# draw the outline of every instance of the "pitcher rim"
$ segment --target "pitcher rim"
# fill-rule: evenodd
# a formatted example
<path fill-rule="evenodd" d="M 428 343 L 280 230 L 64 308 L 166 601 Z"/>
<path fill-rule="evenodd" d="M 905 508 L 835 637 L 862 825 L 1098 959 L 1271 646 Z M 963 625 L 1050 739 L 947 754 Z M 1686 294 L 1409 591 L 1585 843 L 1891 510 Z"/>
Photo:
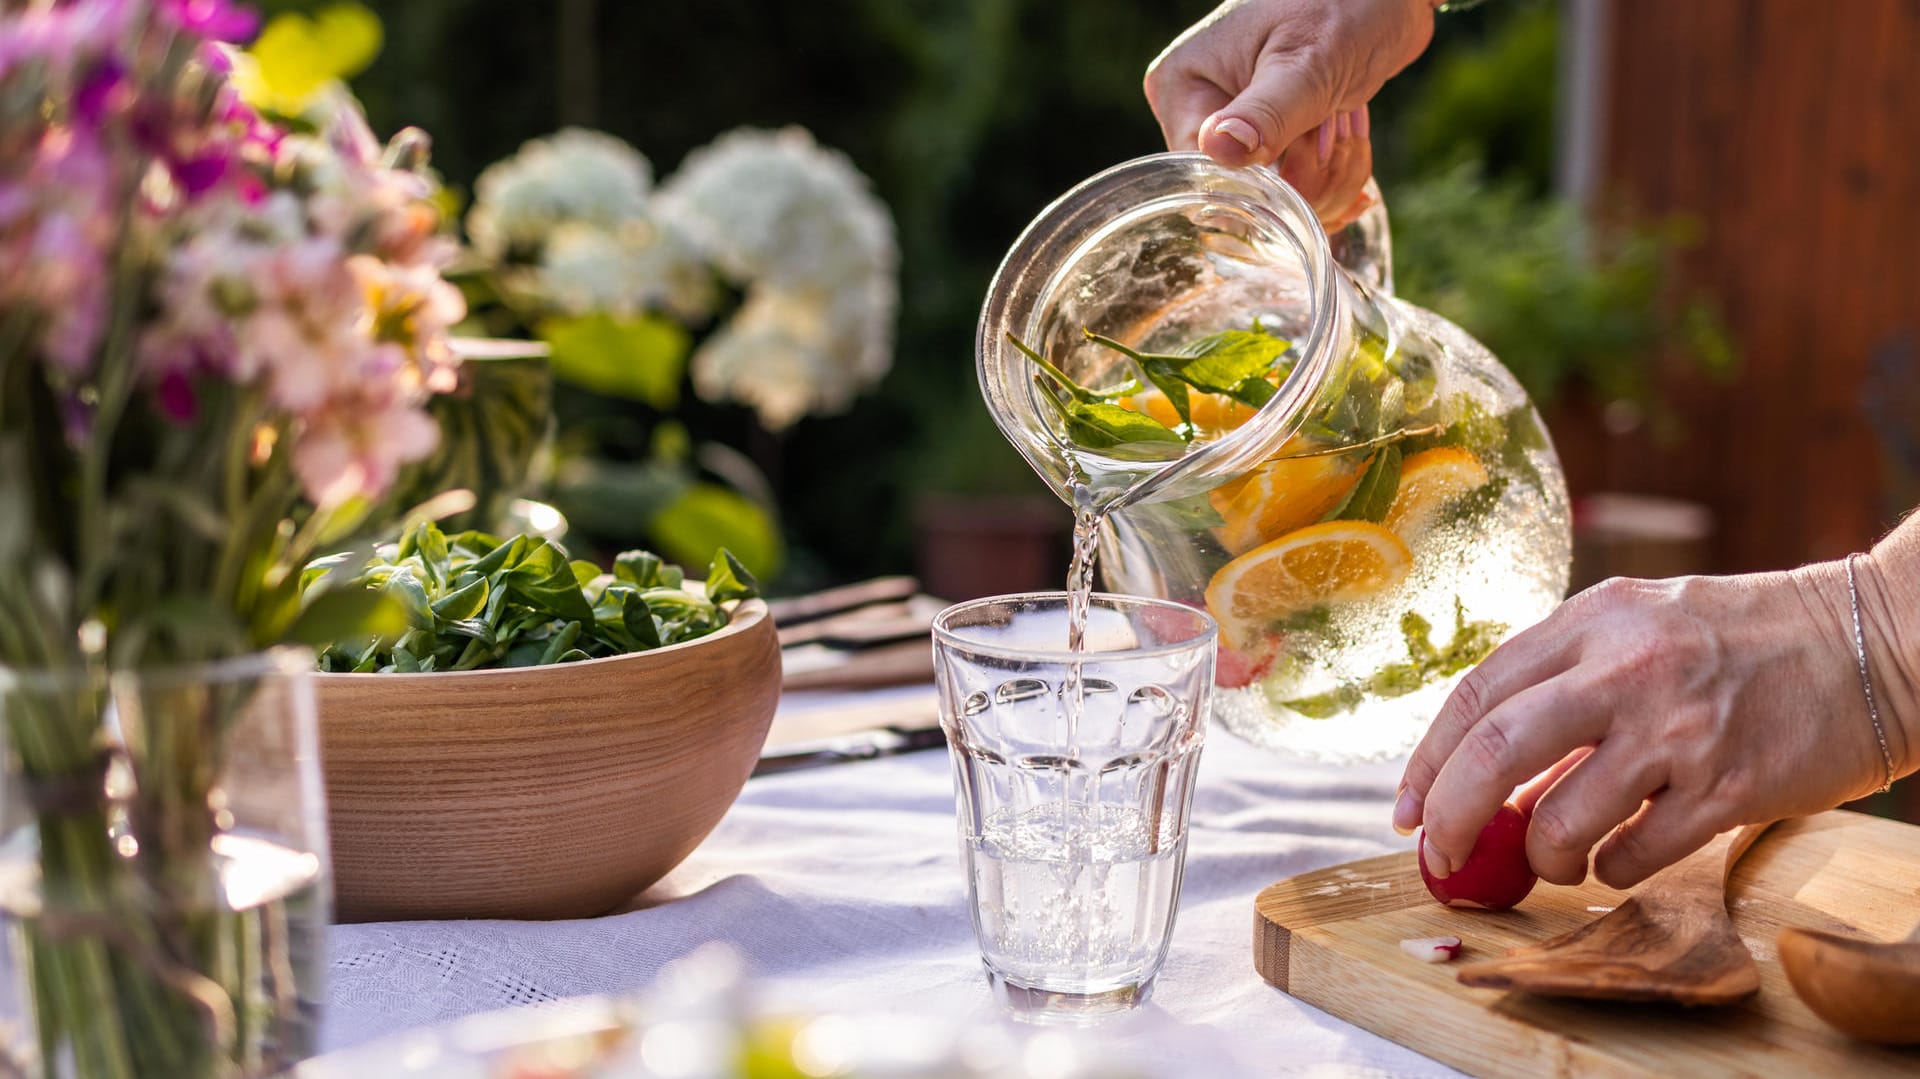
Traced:
<path fill-rule="evenodd" d="M 991 407 L 1002 396 L 990 376 L 989 351 L 1009 347 L 998 336 L 1002 330 L 1012 330 L 1010 308 L 1015 301 L 1013 279 L 1028 271 L 1031 260 L 1091 201 L 1113 195 L 1170 171 L 1209 173 L 1250 182 L 1263 198 L 1279 204 L 1274 223 L 1297 244 L 1309 290 L 1310 315 L 1305 340 L 1293 343 L 1301 358 L 1273 398 L 1249 422 L 1182 455 L 1132 483 L 1110 509 L 1142 501 L 1239 452 L 1242 446 L 1283 440 L 1289 424 L 1296 423 L 1313 390 L 1333 366 L 1331 341 L 1338 323 L 1338 265 L 1324 229 L 1310 204 L 1271 167 L 1227 167 L 1194 150 L 1147 154 L 1111 166 L 1078 183 L 1051 202 L 1023 229 L 994 273 L 976 330 L 977 379 L 997 427 L 1039 471 L 1022 433 L 1004 409 Z M 1046 422 L 1047 439 L 1061 452 L 1084 452 Z M 1105 222 L 1094 222 L 1072 241 L 1076 250 L 1105 228 Z M 1042 310 L 1037 297 L 1027 319 L 1029 329 Z M 1211 195 L 1203 185 L 1192 188 L 1195 200 Z"/>

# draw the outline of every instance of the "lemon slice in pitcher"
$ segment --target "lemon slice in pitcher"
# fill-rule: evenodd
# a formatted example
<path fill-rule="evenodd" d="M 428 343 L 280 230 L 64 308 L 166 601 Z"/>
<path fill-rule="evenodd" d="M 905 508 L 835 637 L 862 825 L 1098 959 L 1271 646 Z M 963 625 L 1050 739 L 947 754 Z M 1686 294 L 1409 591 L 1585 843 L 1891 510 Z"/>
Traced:
<path fill-rule="evenodd" d="M 1352 602 L 1373 596 L 1402 581 L 1412 567 L 1412 554 L 1398 535 L 1383 526 L 1363 521 L 1332 521 L 1300 528 L 1229 561 L 1212 577 L 1205 594 L 1206 608 L 1220 623 L 1223 640 L 1233 649 L 1253 648 L 1270 623 L 1321 604 Z"/>
<path fill-rule="evenodd" d="M 1238 556 L 1320 519 L 1342 501 L 1364 472 L 1370 458 L 1354 455 L 1284 456 L 1304 447 L 1297 438 L 1289 442 L 1280 457 L 1261 464 L 1245 476 L 1223 485 L 1210 494 L 1210 502 L 1223 519 L 1214 536 L 1229 553 Z"/>
<path fill-rule="evenodd" d="M 1417 535 L 1432 526 L 1448 503 L 1483 486 L 1490 479 L 1487 469 L 1470 451 L 1456 447 L 1439 447 L 1412 454 L 1402 465 L 1396 496 L 1383 521 L 1386 527 L 1402 537 Z"/>

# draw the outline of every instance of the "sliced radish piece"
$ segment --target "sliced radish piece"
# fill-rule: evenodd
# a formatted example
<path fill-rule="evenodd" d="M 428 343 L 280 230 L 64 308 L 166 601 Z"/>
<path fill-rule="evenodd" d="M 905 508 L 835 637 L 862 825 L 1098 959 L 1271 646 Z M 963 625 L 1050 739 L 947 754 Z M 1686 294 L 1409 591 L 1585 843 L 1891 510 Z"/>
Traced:
<path fill-rule="evenodd" d="M 1447 962 L 1454 958 L 1462 946 L 1462 940 L 1454 935 L 1441 937 L 1404 939 L 1400 943 L 1400 947 L 1403 952 L 1424 962 L 1435 963 Z"/>

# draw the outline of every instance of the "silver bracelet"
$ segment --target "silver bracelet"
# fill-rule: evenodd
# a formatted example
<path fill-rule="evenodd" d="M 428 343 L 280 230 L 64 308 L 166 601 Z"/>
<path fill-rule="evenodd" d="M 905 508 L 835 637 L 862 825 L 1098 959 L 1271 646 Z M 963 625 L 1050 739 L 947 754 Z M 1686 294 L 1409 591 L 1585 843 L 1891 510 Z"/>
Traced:
<path fill-rule="evenodd" d="M 1883 724 L 1877 706 L 1869 671 L 1855 575 L 1854 563 L 1861 555 L 1856 553 L 1849 556 L 1845 561 L 1853 628 L 1853 639 L 1858 667 L 1869 714 L 1884 765 L 1884 781 L 1876 793 L 1883 793 L 1891 789 L 1894 768 Z"/>

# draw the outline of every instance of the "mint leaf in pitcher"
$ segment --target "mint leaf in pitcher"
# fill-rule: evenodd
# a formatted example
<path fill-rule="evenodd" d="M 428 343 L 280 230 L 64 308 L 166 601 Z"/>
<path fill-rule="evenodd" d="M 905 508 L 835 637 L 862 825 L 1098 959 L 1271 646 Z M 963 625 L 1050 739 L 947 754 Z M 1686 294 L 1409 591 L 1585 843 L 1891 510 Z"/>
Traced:
<path fill-rule="evenodd" d="M 1180 371 L 1190 385 L 1207 392 L 1221 393 L 1258 409 L 1278 391 L 1271 376 L 1277 373 L 1282 380 L 1293 369 L 1292 342 L 1267 333 L 1256 323 L 1252 331 L 1228 330 L 1201 338 L 1181 350 L 1181 354 L 1193 357 Z"/>
<path fill-rule="evenodd" d="M 1131 379 L 1119 386 L 1099 392 L 1080 385 L 1032 348 L 1009 333 L 1006 339 L 1043 371 L 1034 376 L 1042 398 L 1050 403 L 1062 419 L 1068 438 L 1081 448 L 1124 451 L 1118 455 L 1150 460 L 1168 458 L 1167 447 L 1184 447 L 1191 439 L 1191 426 L 1183 421 L 1178 431 L 1147 415 L 1112 402 L 1142 391 L 1138 379 Z M 1177 407 L 1185 407 L 1185 397 L 1183 392 Z"/>
<path fill-rule="evenodd" d="M 1082 448 L 1110 450 L 1138 447 L 1146 452 L 1127 456 L 1141 456 L 1145 459 L 1158 459 L 1168 456 L 1162 450 L 1167 447 L 1184 447 L 1187 439 L 1145 414 L 1102 401 L 1088 401 L 1071 398 L 1062 400 L 1041 383 L 1042 397 L 1052 404 L 1061 417 L 1071 440 Z"/>
<path fill-rule="evenodd" d="M 1062 393 L 1073 400 L 1085 403 L 1106 402 L 1126 397 L 1140 392 L 1142 387 L 1137 379 L 1131 379 L 1117 387 L 1096 391 L 1080 385 L 1037 351 L 1009 333 L 1006 340 L 1043 370 L 1047 379 Z"/>
<path fill-rule="evenodd" d="M 1376 452 L 1365 473 L 1339 504 L 1325 516 L 1323 520 L 1354 520 L 1378 523 L 1384 520 L 1392 505 L 1399 486 L 1402 460 L 1401 450 L 1397 444 L 1387 443 Z"/>
<path fill-rule="evenodd" d="M 1257 326 L 1251 330 L 1227 330 L 1199 338 L 1176 353 L 1144 353 L 1089 329 L 1083 331 L 1089 340 L 1125 355 L 1139 365 L 1146 377 L 1167 392 L 1164 382 L 1174 382 L 1181 387 L 1182 402 L 1187 387 L 1207 393 L 1222 394 L 1257 409 L 1277 392 L 1269 374 L 1290 372 L 1289 341 L 1264 332 Z"/>

